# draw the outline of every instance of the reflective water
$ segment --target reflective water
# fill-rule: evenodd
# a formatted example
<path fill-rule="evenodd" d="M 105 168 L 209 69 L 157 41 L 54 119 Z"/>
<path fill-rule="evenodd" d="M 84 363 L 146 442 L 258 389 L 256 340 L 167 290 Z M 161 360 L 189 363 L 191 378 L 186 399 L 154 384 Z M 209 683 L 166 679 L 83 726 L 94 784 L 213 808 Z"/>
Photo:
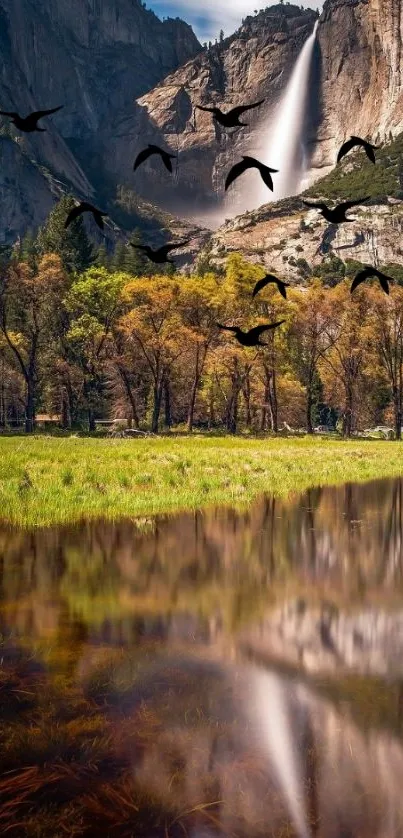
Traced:
<path fill-rule="evenodd" d="M 178 836 L 268 836 L 396 837 L 403 834 L 403 563 L 402 537 L 403 479 L 318 489 L 284 500 L 261 497 L 244 513 L 222 508 L 176 516 L 117 523 L 97 522 L 30 532 L 4 526 L 0 528 L 0 760 L 0 828 L 16 835 Z"/>

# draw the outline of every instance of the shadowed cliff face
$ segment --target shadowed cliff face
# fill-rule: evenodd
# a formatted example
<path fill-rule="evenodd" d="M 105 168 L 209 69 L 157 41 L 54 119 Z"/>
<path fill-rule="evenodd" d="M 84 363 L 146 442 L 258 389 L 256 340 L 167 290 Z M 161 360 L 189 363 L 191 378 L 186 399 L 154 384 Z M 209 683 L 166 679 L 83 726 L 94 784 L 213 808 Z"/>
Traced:
<path fill-rule="evenodd" d="M 323 115 L 318 134 L 318 145 L 312 161 L 314 169 L 334 165 L 339 145 L 351 134 L 368 135 L 373 141 L 386 139 L 391 131 L 394 136 L 403 130 L 403 59 L 402 52 L 403 30 L 403 14 L 401 0 L 326 0 L 318 33 L 318 39 L 322 55 L 322 85 L 321 92 Z"/>
<path fill-rule="evenodd" d="M 20 176 L 22 169 L 27 169 L 29 159 L 36 165 L 42 165 L 67 187 L 82 195 L 94 197 L 110 167 L 116 177 L 113 188 L 103 190 L 102 198 L 114 197 L 119 172 L 108 161 L 116 159 L 116 142 L 120 135 L 126 136 L 139 109 L 132 106 L 136 98 L 200 50 L 200 46 L 190 27 L 180 20 L 161 21 L 150 11 L 145 10 L 139 0 L 32 0 L 0 1 L 0 108 L 25 114 L 32 110 L 64 104 L 64 110 L 42 123 L 48 133 L 23 135 L 11 128 L 11 134 L 19 139 L 14 154 L 15 162 L 10 164 L 8 172 L 9 185 L 15 196 L 14 213 L 6 212 L 4 237 L 10 240 L 16 228 L 22 233 L 32 220 L 25 207 L 30 180 Z M 36 205 L 36 223 L 41 224 L 47 212 L 49 201 L 54 201 L 49 183 L 45 196 L 41 193 Z M 8 118 L 3 118 L 3 130 L 10 131 Z"/>
<path fill-rule="evenodd" d="M 313 12 L 293 6 L 273 6 L 253 19 L 248 17 L 244 26 L 221 46 L 201 55 L 174 73 L 138 101 L 154 122 L 156 137 L 181 151 L 180 183 L 167 191 L 155 168 L 152 173 L 157 175 L 153 197 L 169 206 L 171 202 L 183 202 L 182 211 L 196 212 L 201 208 L 217 206 L 223 199 L 224 173 L 242 153 L 259 154 L 265 135 L 264 125 L 269 122 L 286 87 L 299 52 L 313 28 L 315 17 Z M 383 141 L 391 131 L 394 136 L 403 129 L 402 57 L 403 17 L 400 0 L 327 0 L 319 25 L 317 43 L 312 64 L 306 125 L 306 149 L 311 158 L 306 186 L 334 166 L 339 146 L 352 133 Z M 190 116 L 191 106 L 196 104 L 232 106 L 244 101 L 256 101 L 265 97 L 265 105 L 247 115 L 251 127 L 228 132 L 217 127 L 208 114 L 197 112 L 196 125 Z M 144 169 L 136 182 L 140 191 L 149 189 Z M 188 99 L 180 114 L 177 99 L 178 95 Z M 184 112 L 186 108 L 189 115 L 184 126 Z M 228 217 L 232 208 L 227 201 Z M 255 175 L 250 175 L 251 189 Z M 236 185 L 230 193 L 236 195 Z"/>
<path fill-rule="evenodd" d="M 112 212 L 118 184 L 165 209 L 197 218 L 219 208 L 224 192 L 225 174 L 236 159 L 247 153 L 258 156 L 267 138 L 267 126 L 285 90 L 300 51 L 313 29 L 316 12 L 293 5 L 277 4 L 246 20 L 237 33 L 209 50 L 202 50 L 190 27 L 178 19 L 162 22 L 138 0 L 13 0 L 0 0 L 0 106 L 21 112 L 64 104 L 64 109 L 46 121 L 47 134 L 21 136 L 4 120 L 0 129 L 19 139 L 9 162 L 7 189 L 14 192 L 14 207 L 0 184 L 0 195 L 6 207 L 2 237 L 10 240 L 33 223 L 33 214 L 25 208 L 33 201 L 28 194 L 32 181 L 23 174 L 34 165 L 43 181 L 34 219 L 42 224 L 50 203 L 61 188 L 73 189 L 80 197 L 89 196 Z M 375 142 L 403 130 L 402 52 L 403 16 L 400 0 L 326 0 L 321 18 L 311 72 L 305 143 L 311 169 L 310 182 L 334 165 L 339 144 L 351 133 L 369 135 Z M 262 99 L 265 104 L 247 114 L 248 128 L 224 130 L 208 114 L 194 109 L 197 104 L 227 108 Z M 177 176 L 172 177 L 155 157 L 133 174 L 133 158 L 146 141 L 165 144 L 180 156 Z M 237 184 L 227 197 L 228 217 L 231 213 L 231 195 L 236 202 Z M 54 178 L 43 179 L 42 165 Z M 248 181 L 252 188 L 257 174 L 252 172 Z"/>
<path fill-rule="evenodd" d="M 316 17 L 312 10 L 302 10 L 294 5 L 285 6 L 274 5 L 252 18 L 248 17 L 236 34 L 201 54 L 171 75 L 137 102 L 153 123 L 156 140 L 167 143 L 174 152 L 180 151 L 180 175 L 177 184 L 169 183 L 154 160 L 139 173 L 135 183 L 139 191 L 171 209 L 179 205 L 183 213 L 193 213 L 217 206 L 224 196 L 225 173 L 235 160 L 243 154 L 259 154 L 267 134 L 264 125 L 278 104 L 291 76 L 296 61 L 303 46 L 313 29 Z M 228 130 L 223 128 L 213 120 L 211 114 L 195 110 L 196 105 L 212 106 L 218 105 L 225 111 L 237 105 L 255 102 L 262 99 L 266 100 L 261 107 L 247 113 L 245 117 L 248 127 Z M 150 185 L 150 170 L 154 176 Z M 231 194 L 236 194 L 236 185 Z"/>

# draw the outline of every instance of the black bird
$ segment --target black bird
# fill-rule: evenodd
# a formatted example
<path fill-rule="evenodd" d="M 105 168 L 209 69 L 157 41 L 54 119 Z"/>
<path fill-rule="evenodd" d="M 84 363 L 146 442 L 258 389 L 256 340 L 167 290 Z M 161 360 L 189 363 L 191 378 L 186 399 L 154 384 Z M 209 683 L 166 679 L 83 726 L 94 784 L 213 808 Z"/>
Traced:
<path fill-rule="evenodd" d="M 363 282 L 370 277 L 373 276 L 378 278 L 382 289 L 386 294 L 389 294 L 389 282 L 393 282 L 393 278 L 387 276 L 373 267 L 369 266 L 365 266 L 355 277 L 352 284 L 351 289 L 351 293 Z"/>
<path fill-rule="evenodd" d="M 179 242 L 166 244 L 154 251 L 149 245 L 138 245 L 131 242 L 130 243 L 132 247 L 143 250 L 148 258 L 153 262 L 157 264 L 161 264 L 167 262 L 173 264 L 175 264 L 172 259 L 168 259 L 167 256 L 170 251 L 184 247 L 190 240 Z"/>
<path fill-rule="evenodd" d="M 286 299 L 286 287 L 289 287 L 289 283 L 287 283 L 270 274 L 268 274 L 257 282 L 254 288 L 252 296 L 254 298 L 258 292 L 271 283 L 275 283 L 276 284 L 281 295 Z"/>
<path fill-rule="evenodd" d="M 257 168 L 264 182 L 269 189 L 273 192 L 273 182 L 271 177 L 271 173 L 275 173 L 279 171 L 269 167 L 252 157 L 248 156 L 243 156 L 243 159 L 232 167 L 227 176 L 225 183 L 225 191 L 232 184 L 234 180 L 244 173 L 247 170 L 251 168 Z"/>
<path fill-rule="evenodd" d="M 334 209 L 330 209 L 326 204 L 322 203 L 315 204 L 304 200 L 303 203 L 309 207 L 318 209 L 326 220 L 334 224 L 338 224 L 344 222 L 351 222 L 357 219 L 346 218 L 346 212 L 353 207 L 361 204 L 369 200 L 369 196 L 355 201 L 344 202 L 337 205 Z"/>
<path fill-rule="evenodd" d="M 339 151 L 337 159 L 338 164 L 344 156 L 355 147 L 359 146 L 363 147 L 367 155 L 371 162 L 375 163 L 375 157 L 374 150 L 380 148 L 380 146 L 376 146 L 361 138 L 356 136 L 351 136 L 349 140 L 344 143 L 341 147 Z"/>
<path fill-rule="evenodd" d="M 82 201 L 70 211 L 65 222 L 65 228 L 67 228 L 73 220 L 77 219 L 80 215 L 86 212 L 91 212 L 93 215 L 95 221 L 100 229 L 103 230 L 104 228 L 103 217 L 108 213 L 102 212 L 88 202 Z"/>
<path fill-rule="evenodd" d="M 263 333 L 265 331 L 276 328 L 286 321 L 282 320 L 274 323 L 256 326 L 247 332 L 242 331 L 239 327 L 224 326 L 218 323 L 216 325 L 221 329 L 222 329 L 234 332 L 236 338 L 240 344 L 247 347 L 260 346 L 266 346 L 269 345 L 260 341 L 260 337 Z"/>
<path fill-rule="evenodd" d="M 152 144 L 148 144 L 148 147 L 142 150 L 138 155 L 134 163 L 133 169 L 134 171 L 147 159 L 151 156 L 155 154 L 159 154 L 163 162 L 170 173 L 172 173 L 172 166 L 171 159 L 177 158 L 176 156 L 164 150 L 157 146 Z"/>
<path fill-rule="evenodd" d="M 54 113 L 61 109 L 64 106 L 59 106 L 52 109 L 33 112 L 24 118 L 15 112 L 10 112 L 0 111 L 0 115 L 9 116 L 16 127 L 23 132 L 28 132 L 39 131 L 43 132 L 47 129 L 37 127 L 38 120 L 43 117 Z"/>
<path fill-rule="evenodd" d="M 261 105 L 265 100 L 260 100 L 260 101 L 247 106 L 239 106 L 232 109 L 229 112 L 225 113 L 218 107 L 211 107 L 197 106 L 195 107 L 203 111 L 210 112 L 213 114 L 213 118 L 217 120 L 222 126 L 227 127 L 247 126 L 248 124 L 240 121 L 239 118 L 244 112 L 257 107 Z"/>

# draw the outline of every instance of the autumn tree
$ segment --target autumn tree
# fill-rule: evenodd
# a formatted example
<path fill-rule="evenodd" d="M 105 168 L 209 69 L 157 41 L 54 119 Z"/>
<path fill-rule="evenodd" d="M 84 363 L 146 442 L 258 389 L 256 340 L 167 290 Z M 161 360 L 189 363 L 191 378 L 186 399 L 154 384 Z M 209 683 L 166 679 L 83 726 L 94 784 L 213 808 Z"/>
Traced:
<path fill-rule="evenodd" d="M 135 279 L 126 286 L 125 293 L 131 297 L 131 310 L 121 318 L 120 326 L 128 341 L 137 348 L 147 367 L 152 383 L 153 402 L 152 407 L 151 429 L 154 434 L 158 432 L 159 420 L 163 397 L 169 392 L 170 379 L 174 366 L 183 353 L 183 348 L 191 337 L 190 330 L 183 324 L 177 305 L 180 290 L 179 283 L 173 278 L 155 275 L 155 277 Z"/>
<path fill-rule="evenodd" d="M 59 256 L 66 271 L 73 273 L 80 273 L 89 267 L 94 259 L 93 247 L 87 235 L 82 217 L 75 220 L 65 230 L 65 222 L 69 212 L 75 205 L 75 199 L 70 195 L 62 197 L 50 213 L 44 226 L 39 230 L 35 245 L 36 251 L 40 257 L 46 253 L 54 253 Z"/>
<path fill-rule="evenodd" d="M 350 294 L 350 282 L 343 281 L 328 293 L 331 316 L 324 338 L 324 350 L 319 361 L 320 372 L 330 403 L 334 404 L 339 399 L 343 419 L 342 430 L 344 436 L 350 437 L 360 418 L 359 403 L 359 395 L 363 395 L 367 381 L 366 351 L 370 340 L 371 331 L 368 316 L 368 302 L 365 293 Z"/>
<path fill-rule="evenodd" d="M 389 296 L 374 288 L 366 289 L 368 300 L 371 304 L 371 312 L 374 328 L 374 337 L 377 351 L 376 355 L 379 359 L 381 365 L 386 374 L 391 393 L 393 408 L 395 432 L 396 439 L 400 440 L 402 435 L 403 374 L 403 287 L 398 286 L 391 288 Z"/>
<path fill-rule="evenodd" d="M 306 289 L 301 290 L 289 289 L 288 296 L 292 310 L 292 320 L 289 332 L 289 347 L 292 358 L 292 364 L 299 380 L 305 389 L 306 397 L 306 429 L 308 434 L 313 434 L 313 426 L 312 415 L 315 399 L 315 394 L 319 381 L 318 362 L 331 347 L 332 343 L 331 332 L 333 312 L 329 303 L 328 290 L 324 289 L 320 281 L 316 280 Z"/>
<path fill-rule="evenodd" d="M 129 278 L 127 274 L 110 273 L 104 268 L 91 267 L 74 282 L 64 300 L 64 307 L 70 318 L 69 328 L 66 334 L 66 360 L 73 362 L 81 371 L 83 376 L 83 391 L 88 419 L 89 431 L 95 430 L 95 414 L 98 407 L 102 402 L 104 366 L 111 348 L 112 330 L 125 308 L 123 289 Z"/>
<path fill-rule="evenodd" d="M 41 353 L 45 351 L 51 341 L 56 338 L 56 329 L 61 298 L 67 286 L 67 279 L 59 257 L 53 254 L 49 254 L 41 259 L 37 269 L 30 268 L 26 263 L 11 265 L 3 275 L 0 293 L 0 329 L 24 379 L 25 385 L 25 399 L 26 433 L 34 431 L 36 404 L 40 371 L 39 364 Z"/>

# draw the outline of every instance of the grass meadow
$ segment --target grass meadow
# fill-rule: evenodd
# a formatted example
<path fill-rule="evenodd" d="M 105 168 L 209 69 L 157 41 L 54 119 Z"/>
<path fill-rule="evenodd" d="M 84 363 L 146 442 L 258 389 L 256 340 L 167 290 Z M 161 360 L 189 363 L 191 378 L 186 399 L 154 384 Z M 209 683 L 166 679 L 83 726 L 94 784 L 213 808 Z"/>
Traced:
<path fill-rule="evenodd" d="M 204 437 L 196 435 L 190 437 L 177 436 L 145 439 L 113 439 L 37 437 L 5 437 L 0 439 L 0 515 L 2 520 L 25 526 L 45 526 L 98 517 L 114 519 L 183 511 L 221 504 L 242 507 L 260 493 L 267 492 L 282 496 L 316 486 L 400 476 L 403 472 L 403 446 L 395 442 L 368 440 L 343 440 L 324 438 L 253 439 L 234 437 Z"/>

